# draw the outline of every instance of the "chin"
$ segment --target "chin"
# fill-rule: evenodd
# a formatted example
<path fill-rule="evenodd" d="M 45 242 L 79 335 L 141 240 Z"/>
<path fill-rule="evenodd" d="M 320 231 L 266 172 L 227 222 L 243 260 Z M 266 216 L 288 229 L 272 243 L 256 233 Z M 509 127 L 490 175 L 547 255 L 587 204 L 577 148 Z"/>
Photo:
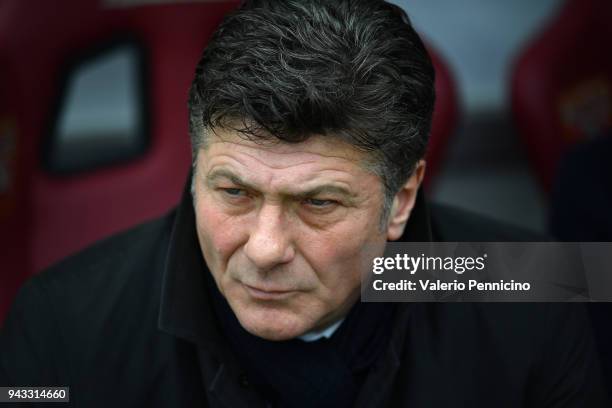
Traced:
<path fill-rule="evenodd" d="M 246 310 L 242 310 L 234 311 L 242 327 L 250 333 L 261 338 L 272 341 L 279 341 L 288 340 L 300 336 L 308 331 L 311 326 L 302 321 L 299 317 L 289 312 L 255 306 L 251 306 Z"/>

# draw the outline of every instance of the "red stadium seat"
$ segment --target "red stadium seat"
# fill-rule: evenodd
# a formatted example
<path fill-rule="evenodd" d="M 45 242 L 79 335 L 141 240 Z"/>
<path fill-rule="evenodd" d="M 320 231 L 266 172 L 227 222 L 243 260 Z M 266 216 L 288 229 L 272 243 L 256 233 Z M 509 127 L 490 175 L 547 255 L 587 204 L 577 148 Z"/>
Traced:
<path fill-rule="evenodd" d="M 208 38 L 224 14 L 234 6 L 236 2 L 201 2 L 189 4 L 155 5 L 124 7 L 106 5 L 114 2 L 76 0 L 57 2 L 6 0 L 0 9 L 0 90 L 0 143 L 8 139 L 15 147 L 2 163 L 10 162 L 10 187 L 0 191 L 0 243 L 2 247 L 0 258 L 0 322 L 18 286 L 31 274 L 103 237 L 163 213 L 177 202 L 189 168 L 190 154 L 187 120 L 187 92 L 195 65 Z M 73 61 L 91 49 L 122 40 L 124 37 L 141 45 L 147 56 L 146 70 L 149 105 L 148 143 L 143 152 L 132 160 L 73 174 L 57 174 L 47 170 L 42 146 L 48 143 L 50 120 L 59 101 L 67 61 Z"/>
<path fill-rule="evenodd" d="M 432 126 L 426 159 L 427 159 L 427 169 L 424 182 L 427 190 L 431 190 L 435 183 L 436 177 L 440 172 L 447 152 L 450 140 L 456 128 L 459 114 L 459 106 L 457 92 L 455 82 L 450 70 L 445 62 L 439 54 L 432 47 L 428 47 L 429 54 L 432 58 L 436 72 L 436 80 L 435 84 L 436 94 L 436 100 Z"/>
<path fill-rule="evenodd" d="M 146 3 L 142 1 L 119 1 L 65 0 L 60 3 L 23 0 L 5 0 L 0 7 L 0 165 L 0 323 L 18 288 L 27 277 L 103 237 L 164 213 L 177 202 L 190 165 L 187 113 L 187 92 L 197 62 L 208 38 L 224 14 L 235 6 L 236 2 L 200 2 L 124 6 L 124 3 Z M 130 72 L 142 86 L 141 104 L 147 108 L 141 124 L 144 141 L 131 153 L 104 163 L 92 162 L 89 167 L 77 163 L 88 151 L 97 147 L 91 142 L 76 144 L 64 152 L 72 163 L 76 160 L 78 171 L 65 171 L 75 163 L 58 164 L 48 155 L 56 149 L 58 123 L 57 114 L 71 97 L 78 98 L 79 92 L 70 94 L 70 86 L 81 83 L 69 75 L 81 62 L 94 61 L 108 49 L 124 43 L 138 47 L 145 61 L 136 72 Z M 435 174 L 456 119 L 456 97 L 452 79 L 438 57 L 434 57 L 438 74 L 437 84 L 438 97 L 431 141 L 429 171 Z M 106 89 L 105 85 L 97 84 L 98 88 Z"/>
<path fill-rule="evenodd" d="M 612 128 L 612 54 L 609 49 L 612 43 L 612 3 L 608 0 L 569 0 L 542 33 L 519 56 L 513 73 L 511 85 L 513 114 L 520 133 L 528 149 L 529 158 L 545 190 L 549 192 L 560 159 L 569 146 L 583 139 L 604 133 Z"/>

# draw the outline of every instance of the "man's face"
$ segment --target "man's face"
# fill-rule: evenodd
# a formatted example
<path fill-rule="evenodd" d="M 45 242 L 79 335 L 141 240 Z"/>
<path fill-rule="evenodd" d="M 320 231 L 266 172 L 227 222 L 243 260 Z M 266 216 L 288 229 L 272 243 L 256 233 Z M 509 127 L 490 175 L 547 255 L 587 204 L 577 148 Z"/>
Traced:
<path fill-rule="evenodd" d="M 198 236 L 203 255 L 220 291 L 224 295 L 243 327 L 252 334 L 271 340 L 282 340 L 299 336 L 314 329 L 321 329 L 345 315 L 359 297 L 361 273 L 371 268 L 371 258 L 382 255 L 387 237 L 379 228 L 383 196 L 380 178 L 365 170 L 361 165 L 364 155 L 344 142 L 314 136 L 300 144 L 272 143 L 260 144 L 242 139 L 231 131 L 217 130 L 217 135 L 210 135 L 206 147 L 199 151 L 196 169 L 194 194 Z"/>

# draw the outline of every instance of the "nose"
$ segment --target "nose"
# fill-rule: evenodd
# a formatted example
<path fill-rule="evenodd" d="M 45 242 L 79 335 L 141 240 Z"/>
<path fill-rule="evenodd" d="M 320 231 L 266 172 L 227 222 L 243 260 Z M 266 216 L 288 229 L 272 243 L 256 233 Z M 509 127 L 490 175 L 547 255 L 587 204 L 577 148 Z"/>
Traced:
<path fill-rule="evenodd" d="M 282 206 L 278 205 L 263 204 L 259 211 L 253 228 L 250 232 L 249 238 L 244 247 L 244 251 L 248 259 L 261 271 L 267 271 L 278 265 L 290 262 L 293 258 L 295 253 L 285 221 Z"/>

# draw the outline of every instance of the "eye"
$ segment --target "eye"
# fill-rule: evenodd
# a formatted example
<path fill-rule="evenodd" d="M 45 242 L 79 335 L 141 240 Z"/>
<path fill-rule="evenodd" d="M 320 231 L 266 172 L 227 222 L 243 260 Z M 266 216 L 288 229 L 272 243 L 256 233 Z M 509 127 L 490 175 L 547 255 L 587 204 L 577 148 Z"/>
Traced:
<path fill-rule="evenodd" d="M 332 206 L 339 203 L 333 200 L 319 199 L 309 198 L 304 201 L 307 205 L 318 208 L 324 208 Z"/>
<path fill-rule="evenodd" d="M 243 189 L 237 188 L 222 188 L 221 190 L 227 195 L 233 197 L 238 197 L 246 195 L 246 193 Z"/>

